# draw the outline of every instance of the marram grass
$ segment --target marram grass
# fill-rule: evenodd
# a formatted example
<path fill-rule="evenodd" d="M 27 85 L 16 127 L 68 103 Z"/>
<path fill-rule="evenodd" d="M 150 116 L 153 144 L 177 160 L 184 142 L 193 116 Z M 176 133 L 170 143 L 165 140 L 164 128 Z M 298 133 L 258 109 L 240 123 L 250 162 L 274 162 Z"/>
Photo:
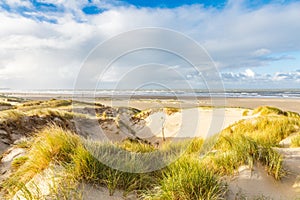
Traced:
<path fill-rule="evenodd" d="M 180 154 L 180 158 L 164 168 L 148 173 L 132 173 L 110 168 L 94 157 L 107 155 L 117 150 L 115 146 L 124 151 L 133 152 L 127 159 L 133 159 L 132 162 L 126 162 L 127 168 L 132 169 L 147 168 L 149 163 L 156 163 L 155 157 L 147 156 L 147 153 L 157 152 L 156 148 L 150 144 L 128 140 L 115 144 L 86 141 L 73 133 L 54 126 L 47 127 L 41 131 L 26 145 L 28 154 L 13 161 L 13 174 L 1 185 L 2 191 L 6 192 L 7 196 L 11 197 L 19 190 L 24 190 L 30 197 L 30 191 L 26 190 L 25 184 L 37 174 L 41 173 L 51 165 L 63 167 L 65 174 L 65 183 L 70 183 L 70 190 L 74 190 L 81 183 L 96 184 L 108 188 L 111 196 L 117 188 L 123 190 L 125 195 L 135 190 L 140 199 L 165 199 L 169 200 L 190 199 L 224 199 L 227 189 L 221 177 L 227 175 L 235 174 L 239 166 L 244 165 L 252 166 L 258 163 L 264 165 L 268 173 L 273 175 L 275 179 L 280 179 L 284 174 L 281 155 L 272 149 L 284 138 L 299 131 L 300 123 L 298 114 L 286 112 L 271 108 L 262 107 L 255 112 L 261 114 L 253 119 L 243 120 L 227 128 L 217 135 L 205 141 L 199 138 L 171 143 L 166 142 L 160 147 L 161 155 L 173 159 L 172 156 Z M 53 196 L 67 199 L 71 192 L 65 184 L 59 183 L 53 190 Z M 138 163 L 133 157 L 145 154 L 146 163 Z M 22 116 L 22 113 L 7 113 L 13 117 Z M 293 141 L 298 146 L 299 137 Z M 111 162 L 122 162 L 116 158 Z M 58 195 L 64 191 L 63 196 Z"/>
<path fill-rule="evenodd" d="M 70 156 L 74 153 L 75 149 L 80 145 L 80 141 L 79 137 L 69 132 L 57 127 L 52 126 L 46 128 L 39 132 L 34 141 L 25 159 L 21 160 L 14 160 L 13 163 L 17 169 L 2 185 L 8 194 L 13 194 L 20 189 L 30 180 L 37 174 L 48 168 L 51 162 L 58 162 L 62 161 L 67 162 L 70 160 Z"/>
<path fill-rule="evenodd" d="M 255 164 L 260 163 L 264 165 L 268 173 L 274 176 L 275 179 L 280 179 L 285 174 L 282 165 L 282 158 L 280 154 L 276 151 L 269 145 L 264 143 L 260 143 L 256 141 L 251 137 L 238 134 L 230 137 L 221 135 L 215 147 L 217 152 L 212 156 L 208 156 L 204 158 L 205 162 L 212 168 L 220 174 L 226 175 L 235 173 L 239 166 L 243 165 L 247 165 L 252 168 Z"/>
<path fill-rule="evenodd" d="M 300 147 L 300 132 L 299 134 L 292 138 L 291 141 L 291 147 L 293 148 Z"/>
<path fill-rule="evenodd" d="M 182 199 L 216 199 L 224 195 L 225 189 L 218 176 L 213 174 L 211 170 L 205 168 L 195 156 L 203 143 L 200 139 L 192 141 L 189 150 L 187 140 L 180 144 L 167 144 L 164 148 L 163 152 L 175 152 L 184 153 L 182 158 L 165 168 L 155 171 L 147 173 L 133 173 L 120 171 L 109 167 L 102 163 L 91 154 L 85 147 L 86 143 L 79 136 L 55 126 L 50 126 L 37 133 L 28 150 L 28 154 L 13 161 L 13 174 L 1 185 L 8 197 L 12 197 L 18 190 L 23 190 L 28 196 L 30 191 L 25 187 L 26 183 L 32 179 L 36 174 L 42 173 L 46 169 L 54 165 L 62 166 L 66 174 L 65 179 L 74 185 L 69 188 L 74 188 L 82 182 L 101 185 L 108 188 L 111 196 L 117 188 L 123 190 L 125 195 L 135 190 L 140 198 L 151 198 L 147 193 L 155 188 L 160 187 L 160 196 L 154 197 L 157 199 L 178 199 L 182 195 Z M 147 152 L 153 152 L 153 147 L 140 143 L 131 143 L 127 141 L 117 144 L 122 149 L 136 153 Z M 102 155 L 105 155 L 105 151 L 111 151 L 113 143 L 88 143 L 96 150 L 102 149 Z M 52 191 L 65 191 L 66 186 L 61 183 Z M 134 168 L 145 163 L 127 162 L 128 167 Z M 173 187 L 166 184 L 175 181 Z M 184 186 L 178 192 L 176 187 Z M 168 194 L 174 195 L 167 198 Z M 150 156 L 149 159 L 154 159 Z"/>
<path fill-rule="evenodd" d="M 216 152 L 212 154 L 208 154 L 204 158 L 204 162 L 218 173 L 223 175 L 232 174 L 236 172 L 239 166 L 244 165 L 248 165 L 251 167 L 259 162 L 264 165 L 268 173 L 274 176 L 275 179 L 279 179 L 286 174 L 285 173 L 282 164 L 282 156 L 275 150 L 272 148 L 279 146 L 279 142 L 290 135 L 300 130 L 300 119 L 299 114 L 291 112 L 282 111 L 276 108 L 268 107 L 261 107 L 253 111 L 253 114 L 261 113 L 260 115 L 251 119 L 242 120 L 225 129 L 219 133 L 216 144 L 212 148 Z"/>
<path fill-rule="evenodd" d="M 224 197 L 227 190 L 226 186 L 220 179 L 218 175 L 214 174 L 212 170 L 208 169 L 200 160 L 192 156 L 184 155 L 178 160 L 164 169 L 162 177 L 159 181 L 159 184 L 151 190 L 143 194 L 144 199 L 176 200 L 179 199 L 185 200 L 196 199 L 201 200 L 212 199 L 221 199 Z"/>

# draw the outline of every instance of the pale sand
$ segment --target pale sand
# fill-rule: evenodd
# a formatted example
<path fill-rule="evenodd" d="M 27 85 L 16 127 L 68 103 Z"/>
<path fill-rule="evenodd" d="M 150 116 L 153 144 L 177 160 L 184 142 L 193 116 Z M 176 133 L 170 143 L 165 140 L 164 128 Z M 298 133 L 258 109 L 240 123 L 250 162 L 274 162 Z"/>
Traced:
<path fill-rule="evenodd" d="M 270 106 L 279 108 L 286 111 L 292 111 L 300 113 L 300 98 L 230 98 L 222 99 L 214 98 L 213 101 L 209 98 L 197 98 L 199 99 L 183 98 L 178 100 L 169 98 L 157 98 L 153 97 L 150 99 L 143 98 L 121 99 L 105 99 L 97 98 L 96 101 L 102 103 L 106 105 L 121 106 L 130 107 L 134 107 L 142 110 L 150 108 L 174 107 L 181 108 L 190 108 L 202 106 L 212 106 L 240 108 L 247 108 L 254 109 L 260 106 Z"/>
<path fill-rule="evenodd" d="M 264 167 L 259 165 L 260 166 L 255 166 L 252 170 L 244 166 L 240 167 L 239 174 L 228 181 L 230 191 L 228 195 L 227 199 L 232 200 L 239 199 L 243 199 L 242 196 L 246 196 L 248 200 L 249 199 L 262 199 L 285 200 L 292 200 L 300 198 L 299 193 L 299 188 L 294 188 L 295 181 L 295 177 L 289 176 L 284 178 L 280 181 L 276 181 L 272 176 L 268 175 Z"/>
<path fill-rule="evenodd" d="M 146 123 L 145 127 L 137 131 L 137 135 L 141 138 L 147 139 L 153 136 L 159 137 L 163 137 L 162 133 L 163 131 L 165 137 L 178 137 L 182 138 L 193 137 L 199 137 L 206 138 L 211 136 L 219 132 L 225 128 L 229 126 L 242 119 L 249 118 L 242 115 L 245 109 L 234 108 L 230 108 L 226 109 L 221 108 L 215 109 L 192 108 L 190 109 L 183 109 L 178 112 L 169 115 L 162 111 L 154 113 L 145 119 Z"/>
<path fill-rule="evenodd" d="M 142 110 L 147 108 L 161 106 L 191 107 L 200 106 L 216 106 L 231 107 L 254 108 L 266 105 L 280 108 L 280 109 L 292 111 L 300 113 L 300 98 L 268 98 L 264 97 L 260 98 L 238 98 L 234 97 L 222 98 L 213 98 L 213 102 L 210 97 L 197 97 L 199 98 L 191 97 L 173 97 L 151 96 L 122 96 L 118 97 L 97 97 L 96 100 L 107 105 L 126 106 L 134 107 Z M 18 97 L 27 99 L 40 100 L 45 100 L 54 98 L 61 99 L 72 99 L 74 95 L 60 94 L 45 94 L 23 93 L 14 93 L 8 94 L 8 93 L 4 95 L 6 95 Z M 85 101 L 96 101 L 89 97 L 84 98 L 77 98 Z"/>
<path fill-rule="evenodd" d="M 229 194 L 228 199 L 240 199 L 236 196 L 241 195 L 245 195 L 251 199 L 257 199 L 257 197 L 261 197 L 263 195 L 269 199 L 280 200 L 291 200 L 300 199 L 300 148 L 277 148 L 275 149 L 283 155 L 283 164 L 284 168 L 288 171 L 287 175 L 280 180 L 281 181 L 276 181 L 273 177 L 267 174 L 263 166 L 256 166 L 251 170 L 245 166 L 239 167 L 239 174 L 232 178 L 229 182 L 229 188 L 231 192 Z"/>

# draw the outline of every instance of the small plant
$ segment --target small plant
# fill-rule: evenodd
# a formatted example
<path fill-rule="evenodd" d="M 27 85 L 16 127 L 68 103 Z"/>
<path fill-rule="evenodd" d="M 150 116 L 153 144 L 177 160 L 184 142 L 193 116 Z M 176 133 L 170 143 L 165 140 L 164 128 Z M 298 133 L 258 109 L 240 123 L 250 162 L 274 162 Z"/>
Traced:
<path fill-rule="evenodd" d="M 0 106 L 12 106 L 10 103 L 6 102 L 0 102 Z"/>
<path fill-rule="evenodd" d="M 265 106 L 260 107 L 256 108 L 253 112 L 253 114 L 257 114 L 259 113 L 261 115 L 268 115 L 272 114 L 277 115 L 286 115 L 286 112 L 283 111 L 277 108 L 273 107 Z"/>
<path fill-rule="evenodd" d="M 179 108 L 171 107 L 167 107 L 163 109 L 165 110 L 163 111 L 165 111 L 167 115 L 171 115 L 175 113 L 180 112 L 180 109 Z"/>
<path fill-rule="evenodd" d="M 293 147 L 291 148 L 300 147 L 300 134 L 297 135 L 291 139 L 291 147 Z"/>
<path fill-rule="evenodd" d="M 248 116 L 249 114 L 249 110 L 244 110 L 242 114 L 244 116 Z"/>
<path fill-rule="evenodd" d="M 144 153 L 148 152 L 152 152 L 156 150 L 154 146 L 150 144 L 143 141 L 128 139 L 125 140 L 118 145 L 123 149 L 131 152 Z"/>
<path fill-rule="evenodd" d="M 101 116 L 102 120 L 104 120 L 108 119 L 108 117 L 105 111 L 102 113 L 102 118 Z"/>
<path fill-rule="evenodd" d="M 22 138 L 20 139 L 15 142 L 15 146 L 19 148 L 28 149 L 32 146 L 32 140 L 29 138 Z"/>
<path fill-rule="evenodd" d="M 16 158 L 12 161 L 11 165 L 13 170 L 16 170 L 25 163 L 28 159 L 28 157 L 26 156 L 21 156 Z"/>
<path fill-rule="evenodd" d="M 153 113 L 153 110 L 151 109 L 146 109 L 148 110 L 144 110 L 137 113 L 133 116 L 133 118 L 140 119 L 146 119 L 149 115 Z"/>

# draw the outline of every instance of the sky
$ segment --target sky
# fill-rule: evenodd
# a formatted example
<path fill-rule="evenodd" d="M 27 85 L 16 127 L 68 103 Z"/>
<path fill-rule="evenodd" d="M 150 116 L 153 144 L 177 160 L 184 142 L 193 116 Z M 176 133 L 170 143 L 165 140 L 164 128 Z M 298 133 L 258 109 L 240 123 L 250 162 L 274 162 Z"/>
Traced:
<path fill-rule="evenodd" d="M 226 1 L 218 0 L 167 0 L 163 1 L 153 0 L 90 0 L 84 1 L 62 0 L 0 0 L 0 88 L 23 89 L 73 89 L 80 78 L 85 82 L 91 82 L 86 89 L 103 88 L 139 88 L 148 87 L 173 88 L 200 88 L 207 87 L 208 78 L 178 57 L 171 53 L 146 49 L 134 52 L 115 61 L 102 75 L 91 72 L 90 76 L 82 76 L 82 70 L 93 51 L 103 43 L 129 31 L 147 28 L 160 28 L 182 34 L 195 42 L 202 47 L 221 78 L 222 83 L 226 89 L 280 89 L 293 88 L 300 89 L 300 1 L 290 0 L 230 0 Z M 117 50 L 136 41 L 154 39 L 142 37 L 133 37 L 112 47 L 107 52 Z M 161 45 L 176 45 L 177 41 L 173 41 L 168 37 L 162 37 L 163 34 L 158 36 L 154 42 L 160 41 Z M 192 53 L 187 44 L 178 43 L 180 48 Z M 92 64 L 100 68 L 99 64 L 96 60 Z M 104 59 L 105 53 L 98 56 Z"/>

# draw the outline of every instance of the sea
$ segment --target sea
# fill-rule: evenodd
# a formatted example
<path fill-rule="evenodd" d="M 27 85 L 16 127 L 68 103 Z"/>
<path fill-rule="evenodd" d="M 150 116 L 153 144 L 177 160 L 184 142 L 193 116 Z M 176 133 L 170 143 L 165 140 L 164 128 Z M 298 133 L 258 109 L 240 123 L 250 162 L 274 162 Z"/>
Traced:
<path fill-rule="evenodd" d="M 4 89 L 0 89 L 0 94 L 7 96 L 55 96 L 68 97 L 72 96 L 85 97 L 124 97 L 132 96 L 139 97 L 166 97 L 170 98 L 175 97 L 211 97 L 242 98 L 300 98 L 300 89 L 250 89 L 236 89 L 220 91 L 213 91 L 197 89 L 193 90 L 178 89 L 174 90 L 160 90 L 156 89 L 138 90 L 112 90 L 108 89 L 94 90 L 84 90 L 62 89 L 35 90 L 24 90 Z"/>

